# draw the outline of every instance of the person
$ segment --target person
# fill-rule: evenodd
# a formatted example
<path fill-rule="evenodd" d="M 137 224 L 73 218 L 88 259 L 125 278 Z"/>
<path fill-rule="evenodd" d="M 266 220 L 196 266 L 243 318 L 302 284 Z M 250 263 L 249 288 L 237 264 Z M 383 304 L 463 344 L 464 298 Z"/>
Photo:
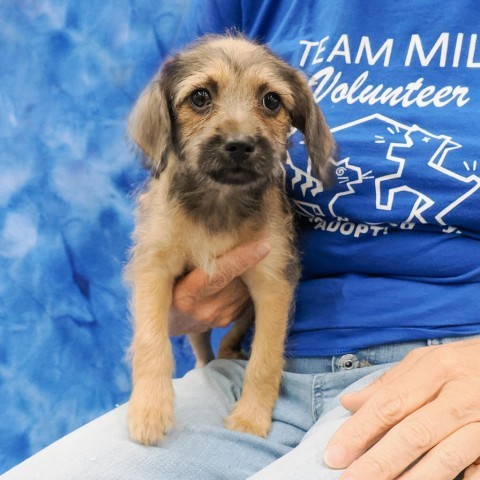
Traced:
<path fill-rule="evenodd" d="M 477 206 L 480 184 L 478 111 L 480 106 L 478 24 L 479 7 L 475 2 L 459 0 L 442 9 L 434 0 L 407 0 L 403 2 L 286 0 L 192 1 L 178 40 L 179 47 L 200 35 L 235 28 L 264 43 L 305 74 L 338 144 L 338 155 L 331 160 L 338 183 L 329 190 L 311 176 L 300 136 L 294 134 L 285 167 L 287 188 L 299 219 L 299 244 L 304 272 L 297 293 L 295 316 L 287 340 L 284 378 L 269 437 L 264 439 L 224 429 L 222 422 L 238 398 L 246 362 L 217 360 L 175 381 L 177 426 L 157 447 L 144 447 L 129 441 L 124 405 L 75 432 L 3 475 L 1 480 L 34 479 L 256 479 L 427 480 L 480 479 L 480 307 L 480 211 Z M 261 242 L 242 246 L 221 258 L 223 277 L 211 279 L 196 269 L 176 284 L 170 332 L 175 335 L 228 325 L 248 300 L 248 293 L 238 276 L 268 254 L 269 246 Z"/>

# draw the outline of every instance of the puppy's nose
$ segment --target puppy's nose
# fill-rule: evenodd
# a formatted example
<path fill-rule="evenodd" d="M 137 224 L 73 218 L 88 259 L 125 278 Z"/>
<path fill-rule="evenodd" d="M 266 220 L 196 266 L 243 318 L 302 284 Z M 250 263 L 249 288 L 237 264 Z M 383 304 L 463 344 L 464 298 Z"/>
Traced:
<path fill-rule="evenodd" d="M 242 161 L 247 159 L 255 150 L 255 145 L 253 139 L 249 138 L 243 138 L 239 139 L 234 139 L 230 140 L 225 143 L 225 149 L 228 153 L 230 158 L 236 161 Z"/>

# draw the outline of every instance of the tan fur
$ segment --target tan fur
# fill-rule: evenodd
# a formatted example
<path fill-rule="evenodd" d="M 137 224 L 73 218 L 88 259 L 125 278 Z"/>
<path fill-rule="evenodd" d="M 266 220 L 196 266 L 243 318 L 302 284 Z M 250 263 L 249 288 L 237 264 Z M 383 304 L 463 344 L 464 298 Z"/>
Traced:
<path fill-rule="evenodd" d="M 271 247 L 269 255 L 242 276 L 250 292 L 255 310 L 255 333 L 241 398 L 225 423 L 228 428 L 263 436 L 269 432 L 272 411 L 278 394 L 282 371 L 284 344 L 297 274 L 296 251 L 292 248 L 294 233 L 292 215 L 284 201 L 284 193 L 277 182 L 266 184 L 261 196 L 261 209 L 224 229 L 196 218 L 188 208 L 190 191 L 173 186 L 187 175 L 200 175 L 205 167 L 202 153 L 208 140 L 216 136 L 224 139 L 249 136 L 264 139 L 275 160 L 266 176 L 281 177 L 280 162 L 285 152 L 288 131 L 296 121 L 306 129 L 305 122 L 318 124 L 317 138 L 305 141 L 321 145 L 327 155 L 317 160 L 317 171 L 323 170 L 332 146 L 331 137 L 303 79 L 293 70 L 265 49 L 242 38 L 214 37 L 202 41 L 170 61 L 147 88 L 138 101 L 130 120 L 131 134 L 146 156 L 153 175 L 139 201 L 132 257 L 128 270 L 133 286 L 132 306 L 135 324 L 133 344 L 133 390 L 129 408 L 129 426 L 133 439 L 143 444 L 153 444 L 164 436 L 173 424 L 173 360 L 168 334 L 168 321 L 174 281 L 187 270 L 197 267 L 212 275 L 217 272 L 216 259 L 239 245 L 261 239 L 267 240 Z M 209 181 L 202 193 L 213 200 L 201 208 L 216 215 L 224 201 L 226 216 L 235 219 L 236 212 L 225 203 L 249 194 L 248 186 Z M 240 340 L 251 322 L 252 310 L 247 309 L 220 346 L 221 357 L 238 357 Z M 198 112 L 188 100 L 193 90 L 215 84 L 215 98 L 208 112 Z M 208 334 L 190 336 L 199 367 L 213 359 Z M 262 106 L 262 95 L 272 91 L 281 96 L 282 108 L 274 116 Z M 293 266 L 293 276 L 286 273 Z M 299 110 L 311 109 L 310 114 Z"/>

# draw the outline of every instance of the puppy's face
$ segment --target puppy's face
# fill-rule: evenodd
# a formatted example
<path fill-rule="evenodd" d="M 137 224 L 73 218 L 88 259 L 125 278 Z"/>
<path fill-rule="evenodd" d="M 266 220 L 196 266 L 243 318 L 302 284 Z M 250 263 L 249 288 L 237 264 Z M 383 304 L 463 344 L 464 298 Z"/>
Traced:
<path fill-rule="evenodd" d="M 321 175 L 325 168 L 333 143 L 328 129 L 303 77 L 264 47 L 240 37 L 206 37 L 206 38 L 168 61 L 138 101 L 130 120 L 130 130 L 134 139 L 147 156 L 147 163 L 155 176 L 165 168 L 171 152 L 182 165 L 184 175 L 192 175 L 205 182 L 227 185 L 248 185 L 273 181 L 278 177 L 281 162 L 285 157 L 288 132 L 293 125 L 303 132 L 314 171 Z"/>
<path fill-rule="evenodd" d="M 180 80 L 173 94 L 173 100 L 179 156 L 187 162 L 194 172 L 208 176 L 213 181 L 224 184 L 245 184 L 257 181 L 278 172 L 279 165 L 285 154 L 286 139 L 291 123 L 286 106 L 292 104 L 292 93 L 287 83 L 279 78 L 274 71 L 275 65 L 263 50 L 248 43 L 230 39 L 207 44 L 200 48 L 203 61 L 199 62 L 193 72 Z M 192 59 L 183 59 L 190 64 Z"/>

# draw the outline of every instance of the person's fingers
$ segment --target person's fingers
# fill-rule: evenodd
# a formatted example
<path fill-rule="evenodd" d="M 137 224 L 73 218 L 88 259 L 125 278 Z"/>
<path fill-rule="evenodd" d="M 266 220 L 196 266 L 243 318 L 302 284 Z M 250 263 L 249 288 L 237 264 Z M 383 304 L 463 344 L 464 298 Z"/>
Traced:
<path fill-rule="evenodd" d="M 414 480 L 418 479 L 427 480 L 450 480 L 454 478 L 466 468 L 473 464 L 478 458 L 480 454 L 480 423 L 472 423 L 456 431 L 430 451 L 415 465 L 400 477 L 401 480 Z M 464 480 L 473 479 L 477 480 L 480 479 L 480 471 L 478 465 L 474 465 L 469 469 L 470 472 L 464 476 Z"/>
<path fill-rule="evenodd" d="M 169 333 L 174 336 L 192 333 L 201 333 L 216 327 L 225 327 L 239 316 L 243 308 L 248 304 L 250 296 L 247 287 L 240 278 L 236 278 L 231 282 L 220 292 L 205 299 L 198 300 L 195 304 L 190 306 L 190 310 L 183 312 L 174 308 L 171 309 L 169 322 Z"/>
<path fill-rule="evenodd" d="M 377 385 L 376 390 L 355 413 L 354 415 L 341 425 L 328 444 L 325 454 L 325 461 L 331 468 L 346 468 L 369 448 L 391 428 L 407 416 L 431 400 L 441 388 L 446 380 L 442 368 L 436 368 L 422 363 L 416 368 L 408 370 L 387 383 L 383 379 Z M 427 383 L 424 378 L 430 378 Z"/>
<path fill-rule="evenodd" d="M 223 289 L 235 278 L 239 276 L 255 265 L 265 257 L 270 252 L 270 246 L 264 241 L 260 241 L 239 246 L 221 257 L 217 259 L 215 272 L 212 276 L 200 269 L 195 269 L 184 277 L 175 287 L 173 298 L 173 307 L 182 312 L 189 312 L 201 300 L 217 293 Z"/>
<path fill-rule="evenodd" d="M 174 289 L 172 307 L 169 322 L 169 334 L 174 335 L 180 335 L 188 333 L 202 333 L 211 328 L 228 325 L 248 301 L 249 295 L 247 287 L 238 277 L 265 257 L 270 252 L 270 246 L 264 240 L 239 246 L 216 260 L 215 274 L 211 275 L 200 269 L 195 269 L 178 282 Z"/>
<path fill-rule="evenodd" d="M 239 279 L 235 279 L 226 287 L 220 292 L 199 303 L 195 311 L 195 319 L 201 323 L 208 324 L 213 328 L 226 326 L 236 319 L 248 302 L 250 298 L 248 290 L 243 281 Z"/>
<path fill-rule="evenodd" d="M 339 428 L 330 441 L 325 453 L 325 462 L 333 468 L 346 468 L 341 477 L 342 480 L 352 479 L 387 480 L 396 478 L 416 460 L 437 447 L 466 426 L 480 421 L 480 401 L 478 394 L 480 387 L 480 366 L 470 360 L 480 354 L 480 341 L 476 339 L 426 349 L 410 356 L 375 383 L 369 394 L 352 416 Z M 476 452 L 469 452 L 462 461 L 467 463 Z M 350 396 L 342 398 L 343 403 L 348 405 Z"/>
<path fill-rule="evenodd" d="M 480 480 L 480 456 L 475 462 L 465 470 L 465 474 L 464 475 L 463 480 Z"/>
<path fill-rule="evenodd" d="M 450 455 L 453 462 L 449 471 L 455 473 L 445 480 L 451 479 L 479 456 L 480 450 L 478 443 L 479 429 L 467 430 L 463 436 L 449 440 L 452 435 L 474 422 L 480 421 L 480 402 L 475 388 L 469 386 L 470 380 L 457 382 L 456 388 L 447 388 L 446 393 L 440 393 L 438 398 L 412 413 L 390 430 L 379 441 L 357 460 L 352 463 L 341 478 L 345 479 L 352 478 L 359 480 L 392 480 L 396 478 L 411 464 L 427 452 L 432 451 L 439 448 L 438 453 L 442 459 L 444 455 Z M 461 442 L 465 442 L 473 435 L 477 435 L 477 443 L 475 449 L 465 450 L 466 444 L 461 447 L 466 451 L 460 451 L 456 457 L 449 447 L 451 443 L 454 447 Z M 428 455 L 419 461 L 417 468 L 425 463 L 432 465 Z M 434 478 L 443 479 L 445 476 L 433 477 L 416 476 L 411 478 Z M 462 396 L 458 398 L 458 391 L 465 392 Z M 439 447 L 445 441 L 445 448 Z"/>

